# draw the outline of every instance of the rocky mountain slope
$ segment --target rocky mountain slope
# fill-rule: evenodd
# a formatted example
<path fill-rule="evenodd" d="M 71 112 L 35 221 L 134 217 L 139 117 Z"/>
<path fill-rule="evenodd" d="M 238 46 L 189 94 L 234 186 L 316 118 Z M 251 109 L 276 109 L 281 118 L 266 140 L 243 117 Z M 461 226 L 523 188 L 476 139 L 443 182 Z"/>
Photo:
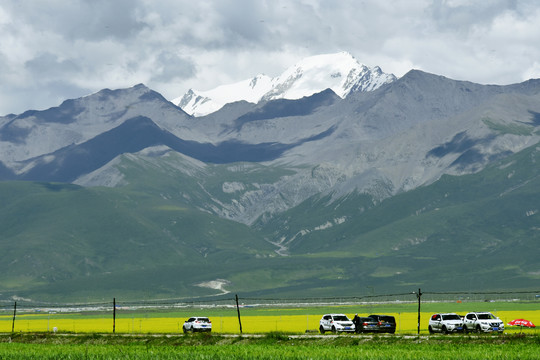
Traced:
<path fill-rule="evenodd" d="M 44 111 L 30 111 L 3 121 L 4 125 L 0 129 L 0 148 L 2 155 L 2 179 L 69 182 L 85 185 L 117 186 L 119 177 L 107 178 L 106 174 L 114 174 L 115 158 L 124 153 L 136 153 L 150 147 L 161 146 L 206 163 L 261 163 L 286 169 L 291 174 L 272 183 L 258 184 L 266 188 L 234 192 L 235 198 L 218 206 L 208 205 L 214 214 L 249 225 L 260 216 L 284 211 L 317 194 L 331 194 L 343 196 L 352 192 L 366 193 L 379 200 L 431 183 L 445 174 L 466 174 L 478 171 L 491 162 L 535 144 L 539 139 L 536 129 L 540 112 L 538 80 L 507 86 L 488 86 L 453 80 L 417 71 L 411 71 L 400 79 L 371 92 L 353 92 L 344 100 L 330 90 L 297 100 L 280 99 L 252 104 L 241 102 L 228 105 L 216 113 L 201 117 L 191 117 L 156 93 L 142 85 L 122 90 L 105 90 L 84 98 L 66 101 L 61 106 Z"/>

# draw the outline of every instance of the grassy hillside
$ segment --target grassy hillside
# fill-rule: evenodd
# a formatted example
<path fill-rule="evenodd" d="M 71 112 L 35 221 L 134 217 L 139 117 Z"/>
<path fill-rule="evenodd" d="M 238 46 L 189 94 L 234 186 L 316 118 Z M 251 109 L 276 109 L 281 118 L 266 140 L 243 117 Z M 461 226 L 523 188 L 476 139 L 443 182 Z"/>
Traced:
<path fill-rule="evenodd" d="M 286 236 L 290 253 L 319 260 L 335 258 L 341 281 L 350 280 L 351 284 L 386 287 L 428 286 L 439 289 L 511 288 L 533 286 L 540 277 L 537 246 L 540 239 L 539 215 L 540 189 L 539 167 L 536 163 L 539 153 L 534 146 L 479 173 L 465 176 L 445 176 L 435 183 L 394 197 L 375 205 L 363 195 L 354 195 L 332 202 L 329 197 L 313 199 L 261 226 L 263 230 L 276 238 Z"/>
<path fill-rule="evenodd" d="M 220 268 L 215 266 L 217 262 L 235 262 L 247 258 L 264 257 L 271 253 L 272 247 L 246 226 L 218 218 L 181 203 L 125 189 L 87 188 L 70 185 L 17 182 L 2 182 L 0 186 L 0 225 L 1 233 L 0 274 L 1 292 L 17 293 L 30 288 L 42 293 L 70 295 L 80 292 L 88 296 L 99 296 L 104 291 L 108 293 L 121 293 L 150 296 L 159 295 L 189 296 L 188 291 L 195 283 L 209 279 L 204 275 L 205 268 L 219 277 Z"/>
<path fill-rule="evenodd" d="M 249 296 L 341 296 L 408 291 L 420 287 L 432 290 L 458 291 L 537 288 L 540 272 L 537 247 L 540 237 L 540 168 L 537 163 L 540 153 L 534 146 L 476 174 L 464 176 L 445 176 L 435 183 L 377 203 L 365 194 L 351 194 L 345 198 L 315 197 L 284 213 L 258 222 L 251 227 L 212 215 L 211 210 L 234 200 L 235 191 L 224 191 L 224 182 L 244 184 L 243 191 L 257 183 L 270 183 L 289 173 L 285 168 L 255 166 L 231 172 L 231 165 L 205 165 L 198 163 L 150 160 L 131 156 L 124 157 L 120 167 L 129 185 L 115 188 L 85 188 L 73 185 L 23 182 L 0 182 L 0 299 L 15 295 L 40 299 L 73 300 L 82 299 L 192 297 L 219 294 L 218 290 L 196 286 L 202 282 L 219 279 L 227 280 L 226 290 Z M 278 256 L 269 241 L 282 243 L 288 256 Z"/>

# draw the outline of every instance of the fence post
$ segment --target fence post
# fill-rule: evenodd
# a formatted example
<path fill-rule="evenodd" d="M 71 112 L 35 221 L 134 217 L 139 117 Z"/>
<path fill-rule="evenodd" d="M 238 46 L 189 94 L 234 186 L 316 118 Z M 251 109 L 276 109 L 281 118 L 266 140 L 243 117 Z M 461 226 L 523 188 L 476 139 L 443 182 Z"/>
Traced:
<path fill-rule="evenodd" d="M 419 287 L 418 292 L 416 295 L 418 299 L 418 316 L 417 331 L 418 336 L 420 332 L 420 326 L 421 314 L 420 316 L 421 310 L 421 299 L 422 293 L 420 288 Z"/>
<path fill-rule="evenodd" d="M 14 307 L 13 317 L 12 324 L 12 334 L 14 331 L 14 327 L 16 315 L 17 302 L 15 300 Z"/>
<path fill-rule="evenodd" d="M 240 334 L 242 334 L 242 327 L 240 314 L 239 305 L 238 296 L 236 293 L 235 297 L 237 309 L 239 325 L 240 329 Z"/>
<path fill-rule="evenodd" d="M 113 335 L 115 332 L 115 326 L 116 310 L 116 302 L 114 297 L 113 300 Z"/>

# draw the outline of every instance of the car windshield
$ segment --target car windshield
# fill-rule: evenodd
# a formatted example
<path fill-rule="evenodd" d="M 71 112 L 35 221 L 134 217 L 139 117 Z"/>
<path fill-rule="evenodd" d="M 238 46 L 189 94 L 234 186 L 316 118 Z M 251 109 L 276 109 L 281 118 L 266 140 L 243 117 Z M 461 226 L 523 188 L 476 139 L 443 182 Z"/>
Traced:
<path fill-rule="evenodd" d="M 333 317 L 334 321 L 349 321 L 349 319 L 344 315 L 338 315 Z"/>
<path fill-rule="evenodd" d="M 201 322 L 205 322 L 205 323 L 209 322 L 209 319 L 207 318 L 198 318 L 197 320 Z"/>
<path fill-rule="evenodd" d="M 391 323 L 395 322 L 395 321 L 394 317 L 390 316 L 382 316 L 379 318 L 381 322 L 386 322 Z"/>
<path fill-rule="evenodd" d="M 496 319 L 496 317 L 490 313 L 485 313 L 487 314 L 478 314 L 478 319 L 490 320 L 491 319 Z"/>
<path fill-rule="evenodd" d="M 459 315 L 455 314 L 450 314 L 446 315 L 442 315 L 442 319 L 445 320 L 461 320 L 461 317 Z"/>

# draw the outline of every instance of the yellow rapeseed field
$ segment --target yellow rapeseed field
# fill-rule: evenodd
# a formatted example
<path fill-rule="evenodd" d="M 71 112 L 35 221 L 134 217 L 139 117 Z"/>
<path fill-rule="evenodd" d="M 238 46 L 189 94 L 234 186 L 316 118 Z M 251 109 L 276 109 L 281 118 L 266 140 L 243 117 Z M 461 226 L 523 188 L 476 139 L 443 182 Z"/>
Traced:
<path fill-rule="evenodd" d="M 55 331 L 62 332 L 91 333 L 111 333 L 113 329 L 113 319 L 109 316 L 85 318 L 84 315 L 68 318 L 59 314 L 52 314 L 48 316 L 23 314 L 17 315 L 14 328 L 14 332 L 51 332 Z M 319 326 L 319 321 L 322 315 L 277 315 L 241 316 L 243 333 L 265 333 L 270 332 L 303 333 L 307 330 L 316 331 Z M 115 324 L 115 331 L 119 333 L 181 333 L 185 318 L 165 317 L 129 317 L 123 316 L 116 319 Z M 540 326 L 540 310 L 535 311 L 499 311 L 494 313 L 505 322 L 506 332 L 513 332 L 520 331 L 534 333 L 540 330 L 511 327 L 506 324 L 515 318 L 525 318 Z M 240 328 L 237 316 L 217 316 L 211 318 L 214 333 L 240 333 Z M 406 312 L 404 313 L 387 313 L 396 317 L 397 324 L 396 333 L 417 333 L 417 312 Z M 12 316 L 2 315 L 0 319 L 0 332 L 11 332 L 13 324 Z M 421 333 L 427 333 L 428 320 L 431 313 L 421 312 Z M 351 318 L 355 314 L 346 314 Z"/>

